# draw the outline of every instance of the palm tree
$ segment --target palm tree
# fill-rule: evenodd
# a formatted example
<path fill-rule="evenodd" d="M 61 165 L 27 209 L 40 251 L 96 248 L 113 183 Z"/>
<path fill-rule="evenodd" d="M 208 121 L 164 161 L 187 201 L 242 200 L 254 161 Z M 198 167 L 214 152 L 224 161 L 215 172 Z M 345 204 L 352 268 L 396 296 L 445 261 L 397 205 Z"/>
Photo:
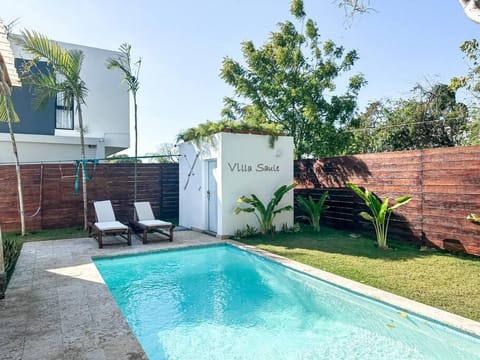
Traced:
<path fill-rule="evenodd" d="M 22 79 L 33 88 L 35 92 L 34 103 L 34 108 L 39 108 L 47 104 L 49 99 L 61 94 L 64 102 L 65 107 L 70 108 L 74 101 L 80 134 L 82 173 L 83 209 L 84 228 L 87 229 L 87 188 L 86 179 L 84 130 L 82 114 L 82 105 L 84 105 L 88 90 L 85 83 L 80 76 L 84 55 L 82 51 L 77 49 L 67 50 L 63 48 L 56 42 L 37 32 L 25 30 L 19 40 L 19 43 L 27 53 L 33 55 L 33 59 L 26 64 L 22 72 Z M 39 71 L 36 67 L 39 60 L 46 61 L 48 67 L 48 71 Z"/>
<path fill-rule="evenodd" d="M 10 78 L 5 65 L 0 55 L 0 121 L 7 122 L 9 130 L 15 161 L 19 205 L 21 226 L 21 233 L 23 237 L 26 232 L 24 208 L 23 195 L 20 166 L 16 142 L 13 130 L 12 123 L 19 121 L 19 118 L 15 111 L 11 98 L 11 87 L 13 84 Z M 0 36 L 9 44 L 8 36 L 12 23 L 6 26 L 5 26 L 0 19 Z"/>
<path fill-rule="evenodd" d="M 119 48 L 120 54 L 115 57 L 107 59 L 107 63 L 106 65 L 108 69 L 118 69 L 123 73 L 123 77 L 122 81 L 127 83 L 128 87 L 128 91 L 132 93 L 134 105 L 134 121 L 135 143 L 135 148 L 134 177 L 134 203 L 137 199 L 137 159 L 138 155 L 137 146 L 138 142 L 137 121 L 137 92 L 139 88 L 139 74 L 141 63 L 141 57 L 132 65 L 131 52 L 131 44 L 124 43 Z"/>

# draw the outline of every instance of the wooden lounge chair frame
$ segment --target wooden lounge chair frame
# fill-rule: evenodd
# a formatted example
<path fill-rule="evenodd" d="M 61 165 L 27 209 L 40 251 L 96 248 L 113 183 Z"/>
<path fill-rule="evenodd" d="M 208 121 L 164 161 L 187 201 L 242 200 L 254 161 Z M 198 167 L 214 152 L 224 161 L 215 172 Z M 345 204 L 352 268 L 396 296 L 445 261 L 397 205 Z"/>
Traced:
<path fill-rule="evenodd" d="M 166 236 L 170 242 L 173 241 L 173 233 L 175 226 L 173 223 L 155 219 L 151 206 L 149 202 L 135 202 L 134 204 L 136 216 L 136 220 L 132 224 L 135 229 L 141 230 L 142 236 L 143 244 L 147 244 L 148 240 L 148 233 L 157 233 L 155 234 Z"/>
<path fill-rule="evenodd" d="M 94 202 L 96 221 L 95 223 L 88 223 L 88 229 L 89 237 L 93 237 L 98 241 L 99 248 L 103 248 L 104 245 L 114 245 L 119 244 L 119 242 L 111 243 L 103 243 L 103 236 L 119 236 L 127 240 L 128 246 L 131 246 L 131 229 L 127 226 L 121 223 L 116 220 L 110 200 L 106 200 L 104 201 L 98 201 Z"/>

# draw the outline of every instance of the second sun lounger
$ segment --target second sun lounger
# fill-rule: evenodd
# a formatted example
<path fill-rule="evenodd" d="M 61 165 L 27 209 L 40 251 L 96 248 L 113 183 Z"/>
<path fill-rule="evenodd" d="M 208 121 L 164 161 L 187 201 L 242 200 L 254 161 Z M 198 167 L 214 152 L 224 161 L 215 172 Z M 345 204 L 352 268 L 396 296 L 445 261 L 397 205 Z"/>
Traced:
<path fill-rule="evenodd" d="M 171 242 L 173 239 L 173 231 L 175 226 L 172 223 L 156 219 L 154 215 L 149 202 L 134 202 L 135 211 L 137 216 L 137 220 L 133 223 L 135 227 L 141 229 L 143 233 L 143 243 L 146 244 L 148 239 L 147 240 L 148 233 L 155 233 L 160 234 L 166 236 Z"/>

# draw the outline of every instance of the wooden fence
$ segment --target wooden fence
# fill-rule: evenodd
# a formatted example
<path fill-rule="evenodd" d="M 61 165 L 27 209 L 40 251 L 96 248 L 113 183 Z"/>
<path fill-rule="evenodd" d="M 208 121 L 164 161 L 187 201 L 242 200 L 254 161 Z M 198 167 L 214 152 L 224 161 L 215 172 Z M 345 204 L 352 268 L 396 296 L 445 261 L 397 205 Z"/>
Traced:
<path fill-rule="evenodd" d="M 316 160 L 302 160 L 295 164 L 295 176 L 298 183 L 296 195 L 310 195 L 317 199 L 323 191 L 328 190 L 330 197 L 327 203 L 330 207 L 324 215 L 323 222 L 335 226 L 350 229 L 354 231 L 367 231 L 373 234 L 373 226 L 358 216 L 358 212 L 365 209 L 361 199 L 346 187 L 347 180 L 367 188 L 383 199 L 386 195 L 392 198 L 410 194 L 413 198 L 408 204 L 396 210 L 392 220 L 391 232 L 392 237 L 435 246 L 452 251 L 467 252 L 473 254 L 480 254 L 480 227 L 466 220 L 468 214 L 474 212 L 480 213 L 480 146 L 475 146 L 398 152 L 327 158 Z"/>
<path fill-rule="evenodd" d="M 365 231 L 373 235 L 371 224 L 364 221 L 357 214 L 365 208 L 360 199 L 346 187 L 346 182 L 351 181 L 372 191 L 381 198 L 388 196 L 395 198 L 407 194 L 412 196 L 410 203 L 396 210 L 391 223 L 391 237 L 433 245 L 449 250 L 480 254 L 480 226 L 467 222 L 466 217 L 471 212 L 480 213 L 480 146 L 422 150 L 328 158 L 317 160 L 303 160 L 295 163 L 296 195 L 311 195 L 317 199 L 323 191 L 328 190 L 330 195 L 327 203 L 330 207 L 323 216 L 322 223 L 357 231 Z M 27 217 L 27 230 L 81 226 L 83 205 L 81 195 L 74 195 L 75 168 L 72 164 L 22 165 L 25 210 L 27 215 L 33 215 L 40 209 L 34 217 Z M 127 222 L 133 218 L 133 164 L 99 164 L 94 173 L 91 165 L 88 172 L 94 175 L 88 184 L 89 218 L 94 219 L 93 201 L 108 199 L 112 201 L 118 220 Z M 178 164 L 138 164 L 138 200 L 151 202 L 155 214 L 163 219 L 178 218 Z M 3 231 L 17 231 L 20 227 L 18 212 L 17 186 L 14 166 L 0 166 L 0 222 Z"/>
<path fill-rule="evenodd" d="M 22 165 L 21 170 L 24 196 L 27 230 L 58 228 L 83 225 L 83 202 L 81 194 L 81 179 L 79 179 L 79 195 L 74 195 L 74 188 L 76 177 L 76 168 L 74 164 L 48 164 Z M 126 223 L 133 218 L 134 164 L 122 163 L 114 164 L 99 164 L 94 170 L 92 165 L 88 165 L 88 173 L 93 178 L 87 183 L 88 189 L 88 216 L 90 220 L 94 219 L 93 200 L 111 200 L 118 220 Z M 178 218 L 178 164 L 138 164 L 137 187 L 137 201 L 150 201 L 155 214 L 162 219 L 173 219 Z M 18 212 L 17 185 L 15 166 L 0 166 L 0 223 L 4 232 L 20 230 L 20 224 Z"/>

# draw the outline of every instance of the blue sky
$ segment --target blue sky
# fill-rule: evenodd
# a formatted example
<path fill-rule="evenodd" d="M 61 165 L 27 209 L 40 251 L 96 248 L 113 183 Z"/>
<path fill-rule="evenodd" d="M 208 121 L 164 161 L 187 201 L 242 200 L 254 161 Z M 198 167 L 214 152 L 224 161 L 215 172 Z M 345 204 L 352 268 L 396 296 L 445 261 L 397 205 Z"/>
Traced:
<path fill-rule="evenodd" d="M 132 44 L 134 58 L 142 56 L 142 65 L 138 98 L 139 110 L 139 153 L 153 152 L 160 143 L 173 142 L 180 131 L 205 121 L 219 119 L 223 97 L 232 94 L 232 89 L 218 77 L 224 55 L 242 61 L 240 42 L 251 39 L 258 47 L 266 41 L 278 22 L 290 19 L 289 0 L 177 0 L 173 1 L 153 0 L 140 0 L 133 2 L 123 2 L 116 0 L 2 0 L 0 16 L 7 23 L 16 18 L 21 18 L 17 29 L 33 29 L 59 41 L 115 50 L 124 42 Z M 478 35 L 480 27 L 467 18 L 457 0 L 372 0 L 371 5 L 376 11 L 366 15 L 356 16 L 351 22 L 346 22 L 343 10 L 334 5 L 332 0 L 304 0 L 307 16 L 317 21 L 323 39 L 331 39 L 348 49 L 356 49 L 361 57 L 351 73 L 362 72 L 369 83 L 361 92 L 359 98 L 360 110 L 369 102 L 383 98 L 407 97 L 414 84 L 438 81 L 447 82 L 452 76 L 464 74 L 467 66 L 458 47 L 461 43 Z"/>

